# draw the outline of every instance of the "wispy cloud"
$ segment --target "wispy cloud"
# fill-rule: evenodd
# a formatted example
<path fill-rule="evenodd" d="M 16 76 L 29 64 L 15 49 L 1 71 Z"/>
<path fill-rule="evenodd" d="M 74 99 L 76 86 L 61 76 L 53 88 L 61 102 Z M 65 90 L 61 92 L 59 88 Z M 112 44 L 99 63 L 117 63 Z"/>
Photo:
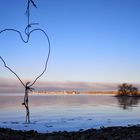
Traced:
<path fill-rule="evenodd" d="M 71 90 L 82 91 L 102 91 L 117 90 L 117 87 L 119 83 L 103 83 L 87 82 L 74 82 L 70 81 L 62 82 L 54 81 L 44 82 L 38 81 L 34 86 L 35 90 L 40 91 L 62 91 L 67 90 L 73 91 Z M 18 81 L 10 79 L 0 78 L 0 93 L 13 93 L 24 92 L 24 88 L 22 86 Z M 139 88 L 140 88 L 140 84 L 133 84 L 136 86 Z"/>

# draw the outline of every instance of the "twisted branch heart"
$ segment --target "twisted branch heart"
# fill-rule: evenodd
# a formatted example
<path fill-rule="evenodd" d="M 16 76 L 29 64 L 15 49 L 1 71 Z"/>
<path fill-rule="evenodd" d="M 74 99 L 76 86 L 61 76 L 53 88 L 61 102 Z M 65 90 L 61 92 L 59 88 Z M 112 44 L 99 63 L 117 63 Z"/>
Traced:
<path fill-rule="evenodd" d="M 48 51 L 47 57 L 46 59 L 44 68 L 42 72 L 35 78 L 33 82 L 29 85 L 27 86 L 29 87 L 33 86 L 40 77 L 44 74 L 46 70 L 48 65 L 48 61 L 50 56 L 51 47 L 50 42 L 50 40 L 46 32 L 40 28 L 35 29 L 31 30 L 28 34 L 27 32 L 27 28 L 29 27 L 26 27 L 25 30 L 25 34 L 27 35 L 27 39 L 24 39 L 20 31 L 13 29 L 5 29 L 1 31 L 0 32 L 1 35 L 4 31 L 5 32 L 9 31 L 16 32 L 24 43 L 28 43 L 30 38 L 31 33 L 35 32 L 36 31 L 41 31 L 45 36 L 47 38 L 49 50 Z M 15 72 L 8 66 L 7 65 L 3 58 L 2 57 L 1 55 L 0 58 L 6 68 L 15 75 L 24 87 L 26 87 L 24 83 L 21 79 L 17 74 L 16 72 Z M 32 25 L 31 23 L 30 26 Z"/>

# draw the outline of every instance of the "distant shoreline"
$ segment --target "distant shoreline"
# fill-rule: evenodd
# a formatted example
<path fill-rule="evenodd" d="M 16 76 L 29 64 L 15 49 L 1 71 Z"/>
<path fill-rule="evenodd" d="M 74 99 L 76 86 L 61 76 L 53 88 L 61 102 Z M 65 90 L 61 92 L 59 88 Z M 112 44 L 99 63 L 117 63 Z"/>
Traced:
<path fill-rule="evenodd" d="M 62 94 L 67 95 L 71 94 L 69 95 L 80 94 L 115 94 L 118 92 L 116 91 L 86 91 L 88 92 L 84 91 L 86 92 L 72 91 L 35 91 L 37 92 L 32 92 L 32 94 L 59 94 L 57 95 Z"/>

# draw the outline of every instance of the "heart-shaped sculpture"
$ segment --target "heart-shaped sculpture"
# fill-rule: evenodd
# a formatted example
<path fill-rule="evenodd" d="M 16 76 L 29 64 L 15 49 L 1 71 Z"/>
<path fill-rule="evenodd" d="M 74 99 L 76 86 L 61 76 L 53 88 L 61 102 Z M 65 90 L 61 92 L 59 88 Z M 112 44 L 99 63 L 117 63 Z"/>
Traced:
<path fill-rule="evenodd" d="M 38 32 L 42 33 L 47 40 L 48 46 L 49 47 L 48 50 L 47 56 L 45 61 L 45 65 L 41 73 L 36 76 L 32 83 L 29 84 L 31 85 L 27 85 L 30 87 L 35 84 L 35 83 L 44 73 L 46 71 L 49 58 L 50 54 L 50 41 L 48 36 L 45 31 L 39 28 L 35 29 L 32 30 L 27 33 L 27 30 L 28 28 L 25 29 L 25 34 L 27 37 L 25 40 L 20 31 L 13 29 L 7 29 L 0 31 L 1 36 L 3 33 L 11 32 L 16 33 L 24 44 L 29 44 L 30 38 L 31 40 L 31 35 L 36 32 L 38 31 Z M 9 69 L 20 81 L 25 88 L 25 84 L 24 83 L 18 74 L 13 69 L 9 67 L 5 61 L 5 60 L 1 55 L 0 58 L 2 61 L 5 67 Z M 28 53 L 28 49 L 27 47 L 27 51 Z"/>

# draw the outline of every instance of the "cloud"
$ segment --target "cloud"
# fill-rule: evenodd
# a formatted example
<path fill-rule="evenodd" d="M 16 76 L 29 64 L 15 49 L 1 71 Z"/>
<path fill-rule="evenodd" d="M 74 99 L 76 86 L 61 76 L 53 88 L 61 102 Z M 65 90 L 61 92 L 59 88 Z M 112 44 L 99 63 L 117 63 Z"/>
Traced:
<path fill-rule="evenodd" d="M 36 84 L 36 89 L 38 90 L 42 90 L 42 91 L 44 90 L 49 91 L 47 90 L 52 91 L 65 91 L 63 90 L 67 91 L 69 90 L 70 91 L 76 90 L 77 91 L 106 91 L 117 90 L 118 83 L 104 83 L 88 82 L 74 82 L 70 81 L 62 82 L 58 82 L 52 81 L 54 82 L 38 82 L 37 86 Z"/>
<path fill-rule="evenodd" d="M 87 82 L 76 82 L 68 81 L 64 82 L 54 81 L 42 82 L 44 81 L 38 81 L 34 86 L 35 90 L 38 91 L 70 91 L 76 90 L 77 91 L 104 91 L 117 90 L 117 87 L 119 83 L 103 83 Z M 22 85 L 16 80 L 1 78 L 0 79 L 0 93 L 23 93 L 24 91 L 24 89 Z M 133 84 L 137 87 L 140 88 L 140 84 Z"/>
<path fill-rule="evenodd" d="M 24 89 L 20 84 L 18 81 L 10 79 L 2 78 L 0 78 L 0 93 L 14 93 L 23 92 L 24 90 Z"/>

